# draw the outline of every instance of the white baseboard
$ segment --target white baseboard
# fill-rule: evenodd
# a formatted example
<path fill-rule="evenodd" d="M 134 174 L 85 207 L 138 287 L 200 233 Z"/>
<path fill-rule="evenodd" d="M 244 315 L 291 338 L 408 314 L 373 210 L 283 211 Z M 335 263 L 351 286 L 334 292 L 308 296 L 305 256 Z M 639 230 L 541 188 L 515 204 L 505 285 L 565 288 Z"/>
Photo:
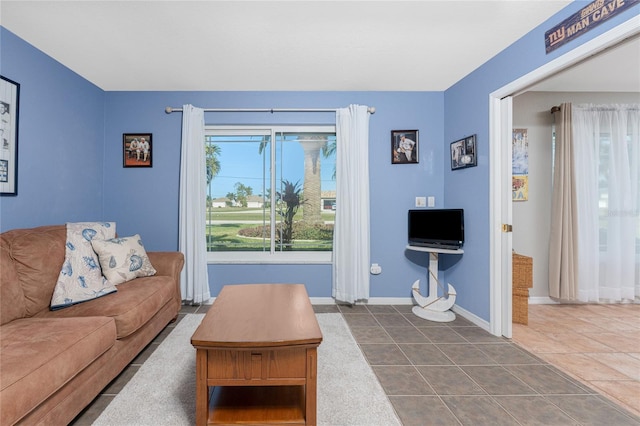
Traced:
<path fill-rule="evenodd" d="M 311 304 L 314 305 L 335 305 L 335 299 L 331 297 L 310 297 Z"/>
<path fill-rule="evenodd" d="M 401 298 L 383 297 L 377 298 L 369 298 L 366 303 L 357 302 L 356 305 L 360 304 L 369 305 L 413 305 L 413 300 L 411 297 L 407 298 Z M 312 305 L 335 305 L 336 303 L 335 299 L 331 297 L 310 297 Z"/>
<path fill-rule="evenodd" d="M 373 305 L 412 305 L 414 300 L 410 297 L 406 298 L 381 297 L 379 298 L 371 298 L 364 304 Z M 335 305 L 336 303 L 335 299 L 331 297 L 310 297 L 311 305 Z M 213 297 L 202 303 L 210 306 L 217 299 Z"/>
<path fill-rule="evenodd" d="M 489 332 L 490 330 L 490 326 L 489 322 L 454 304 L 452 311 L 473 323 L 474 324 Z M 366 305 L 413 305 L 413 298 L 410 297 L 406 298 L 381 297 L 379 298 L 369 298 Z M 328 297 L 323 298 L 315 297 L 310 297 L 312 305 L 331 305 L 336 304 L 335 299 Z"/>
<path fill-rule="evenodd" d="M 560 302 L 550 298 L 551 297 L 529 297 L 528 304 L 532 305 L 535 304 L 582 304 L 597 303 L 595 302 L 566 301 Z M 627 301 L 619 302 L 621 301 L 616 301 L 608 302 L 604 301 L 598 302 L 601 304 L 605 304 L 609 303 L 614 304 L 625 304 L 629 303 L 634 304 L 640 304 L 640 298 L 636 298 L 633 302 Z"/>
<path fill-rule="evenodd" d="M 405 298 L 381 297 L 379 298 L 370 298 L 367 304 L 372 305 L 413 305 L 413 298 L 409 297 Z"/>
<path fill-rule="evenodd" d="M 490 323 L 487 321 L 481 318 L 461 307 L 457 305 L 453 305 L 452 309 L 455 313 L 461 316 L 488 332 L 490 332 Z"/>
<path fill-rule="evenodd" d="M 549 297 L 547 296 L 538 297 L 534 297 L 530 296 L 528 300 L 528 304 L 532 305 L 535 304 L 559 304 L 559 302 L 555 301 Z"/>
<path fill-rule="evenodd" d="M 490 323 L 461 307 L 454 305 L 452 311 L 487 331 L 490 332 Z M 371 305 L 414 305 L 412 297 L 403 298 L 381 297 L 379 298 L 370 298 L 366 304 Z M 335 305 L 336 303 L 335 299 L 331 297 L 310 297 L 311 305 Z M 557 303 L 547 297 L 537 297 L 533 298 L 529 298 L 529 304 L 538 303 L 540 304 L 545 303 Z M 213 297 L 203 304 L 212 305 L 216 298 Z M 533 303 L 532 299 L 536 300 Z"/>

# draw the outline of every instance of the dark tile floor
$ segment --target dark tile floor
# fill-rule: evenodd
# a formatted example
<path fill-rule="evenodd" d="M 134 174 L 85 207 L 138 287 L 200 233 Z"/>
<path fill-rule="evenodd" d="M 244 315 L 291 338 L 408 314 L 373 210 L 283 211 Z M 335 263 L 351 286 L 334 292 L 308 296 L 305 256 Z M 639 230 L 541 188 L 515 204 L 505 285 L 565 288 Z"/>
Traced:
<path fill-rule="evenodd" d="M 640 419 L 609 400 L 508 340 L 494 336 L 461 317 L 450 323 L 436 323 L 419 318 L 411 313 L 411 306 L 365 305 L 349 306 L 315 305 L 315 312 L 341 312 L 366 358 L 371 366 L 403 424 L 408 425 L 640 425 Z M 173 328 L 176 324 L 171 324 L 72 424 L 79 426 L 90 425 Z M 179 320 L 187 313 L 202 313 L 209 309 L 207 305 L 200 307 L 183 307 Z"/>
<path fill-rule="evenodd" d="M 450 323 L 431 322 L 413 315 L 410 306 L 397 306 L 361 305 L 351 307 L 345 306 L 315 307 L 317 312 L 339 310 L 343 315 L 361 349 L 375 373 L 404 425 L 640 425 L 640 419 L 507 339 L 496 337 L 461 317 Z"/>

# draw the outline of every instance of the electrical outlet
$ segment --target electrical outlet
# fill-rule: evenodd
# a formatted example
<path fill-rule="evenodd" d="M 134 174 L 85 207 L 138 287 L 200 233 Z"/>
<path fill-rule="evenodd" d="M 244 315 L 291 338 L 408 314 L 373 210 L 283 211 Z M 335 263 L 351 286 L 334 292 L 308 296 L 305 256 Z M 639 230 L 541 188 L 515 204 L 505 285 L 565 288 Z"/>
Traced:
<path fill-rule="evenodd" d="M 371 266 L 370 270 L 371 274 L 376 275 L 380 274 L 382 271 L 382 269 L 380 265 L 376 263 L 373 263 Z"/>
<path fill-rule="evenodd" d="M 428 207 L 435 207 L 435 197 L 433 196 L 429 196 L 428 199 Z"/>
<path fill-rule="evenodd" d="M 416 197 L 415 200 L 415 206 L 418 207 L 426 207 L 426 197 Z"/>

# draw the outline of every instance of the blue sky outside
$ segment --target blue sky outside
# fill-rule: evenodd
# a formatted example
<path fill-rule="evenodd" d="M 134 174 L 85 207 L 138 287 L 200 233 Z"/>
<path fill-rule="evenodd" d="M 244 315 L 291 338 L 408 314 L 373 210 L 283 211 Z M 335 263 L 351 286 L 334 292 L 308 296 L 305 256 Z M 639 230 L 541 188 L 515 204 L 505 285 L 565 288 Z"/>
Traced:
<path fill-rule="evenodd" d="M 270 174 L 270 167 L 268 155 L 270 151 L 270 146 L 265 147 L 266 157 L 259 153 L 260 140 L 263 136 L 214 136 L 207 139 L 220 147 L 219 161 L 221 166 L 218 175 L 211 181 L 209 193 L 212 199 L 222 198 L 231 192 L 235 192 L 235 185 L 239 182 L 252 188 L 254 195 L 259 195 L 263 193 L 263 178 L 265 183 L 264 188 L 269 188 Z M 276 145 L 276 180 L 278 184 L 284 179 L 293 183 L 298 182 L 301 189 L 304 182 L 304 154 L 302 145 L 290 137 L 286 137 L 285 141 Z M 335 169 L 335 155 L 327 158 L 320 154 L 321 174 L 321 185 L 322 191 L 336 190 L 336 183 L 333 177 Z M 330 141 L 335 141 L 335 136 L 330 136 Z"/>

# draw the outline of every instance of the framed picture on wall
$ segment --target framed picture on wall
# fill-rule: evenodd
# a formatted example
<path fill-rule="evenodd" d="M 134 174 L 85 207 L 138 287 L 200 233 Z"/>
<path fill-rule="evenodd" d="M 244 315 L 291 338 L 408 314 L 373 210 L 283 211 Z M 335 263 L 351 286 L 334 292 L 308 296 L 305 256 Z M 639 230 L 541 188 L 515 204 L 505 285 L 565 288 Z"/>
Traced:
<path fill-rule="evenodd" d="M 454 170 L 470 167 L 477 166 L 476 141 L 476 134 L 456 141 L 451 143 L 451 169 Z"/>
<path fill-rule="evenodd" d="M 391 160 L 392 164 L 414 164 L 419 162 L 418 159 L 419 157 L 418 153 L 419 147 L 418 134 L 418 130 L 393 130 L 391 133 Z"/>
<path fill-rule="evenodd" d="M 125 133 L 123 136 L 123 167 L 152 167 L 152 133 Z"/>
<path fill-rule="evenodd" d="M 20 85 L 17 83 L 0 75 L 0 195 L 17 195 L 18 159 L 18 126 L 19 104 L 19 95 Z"/>

